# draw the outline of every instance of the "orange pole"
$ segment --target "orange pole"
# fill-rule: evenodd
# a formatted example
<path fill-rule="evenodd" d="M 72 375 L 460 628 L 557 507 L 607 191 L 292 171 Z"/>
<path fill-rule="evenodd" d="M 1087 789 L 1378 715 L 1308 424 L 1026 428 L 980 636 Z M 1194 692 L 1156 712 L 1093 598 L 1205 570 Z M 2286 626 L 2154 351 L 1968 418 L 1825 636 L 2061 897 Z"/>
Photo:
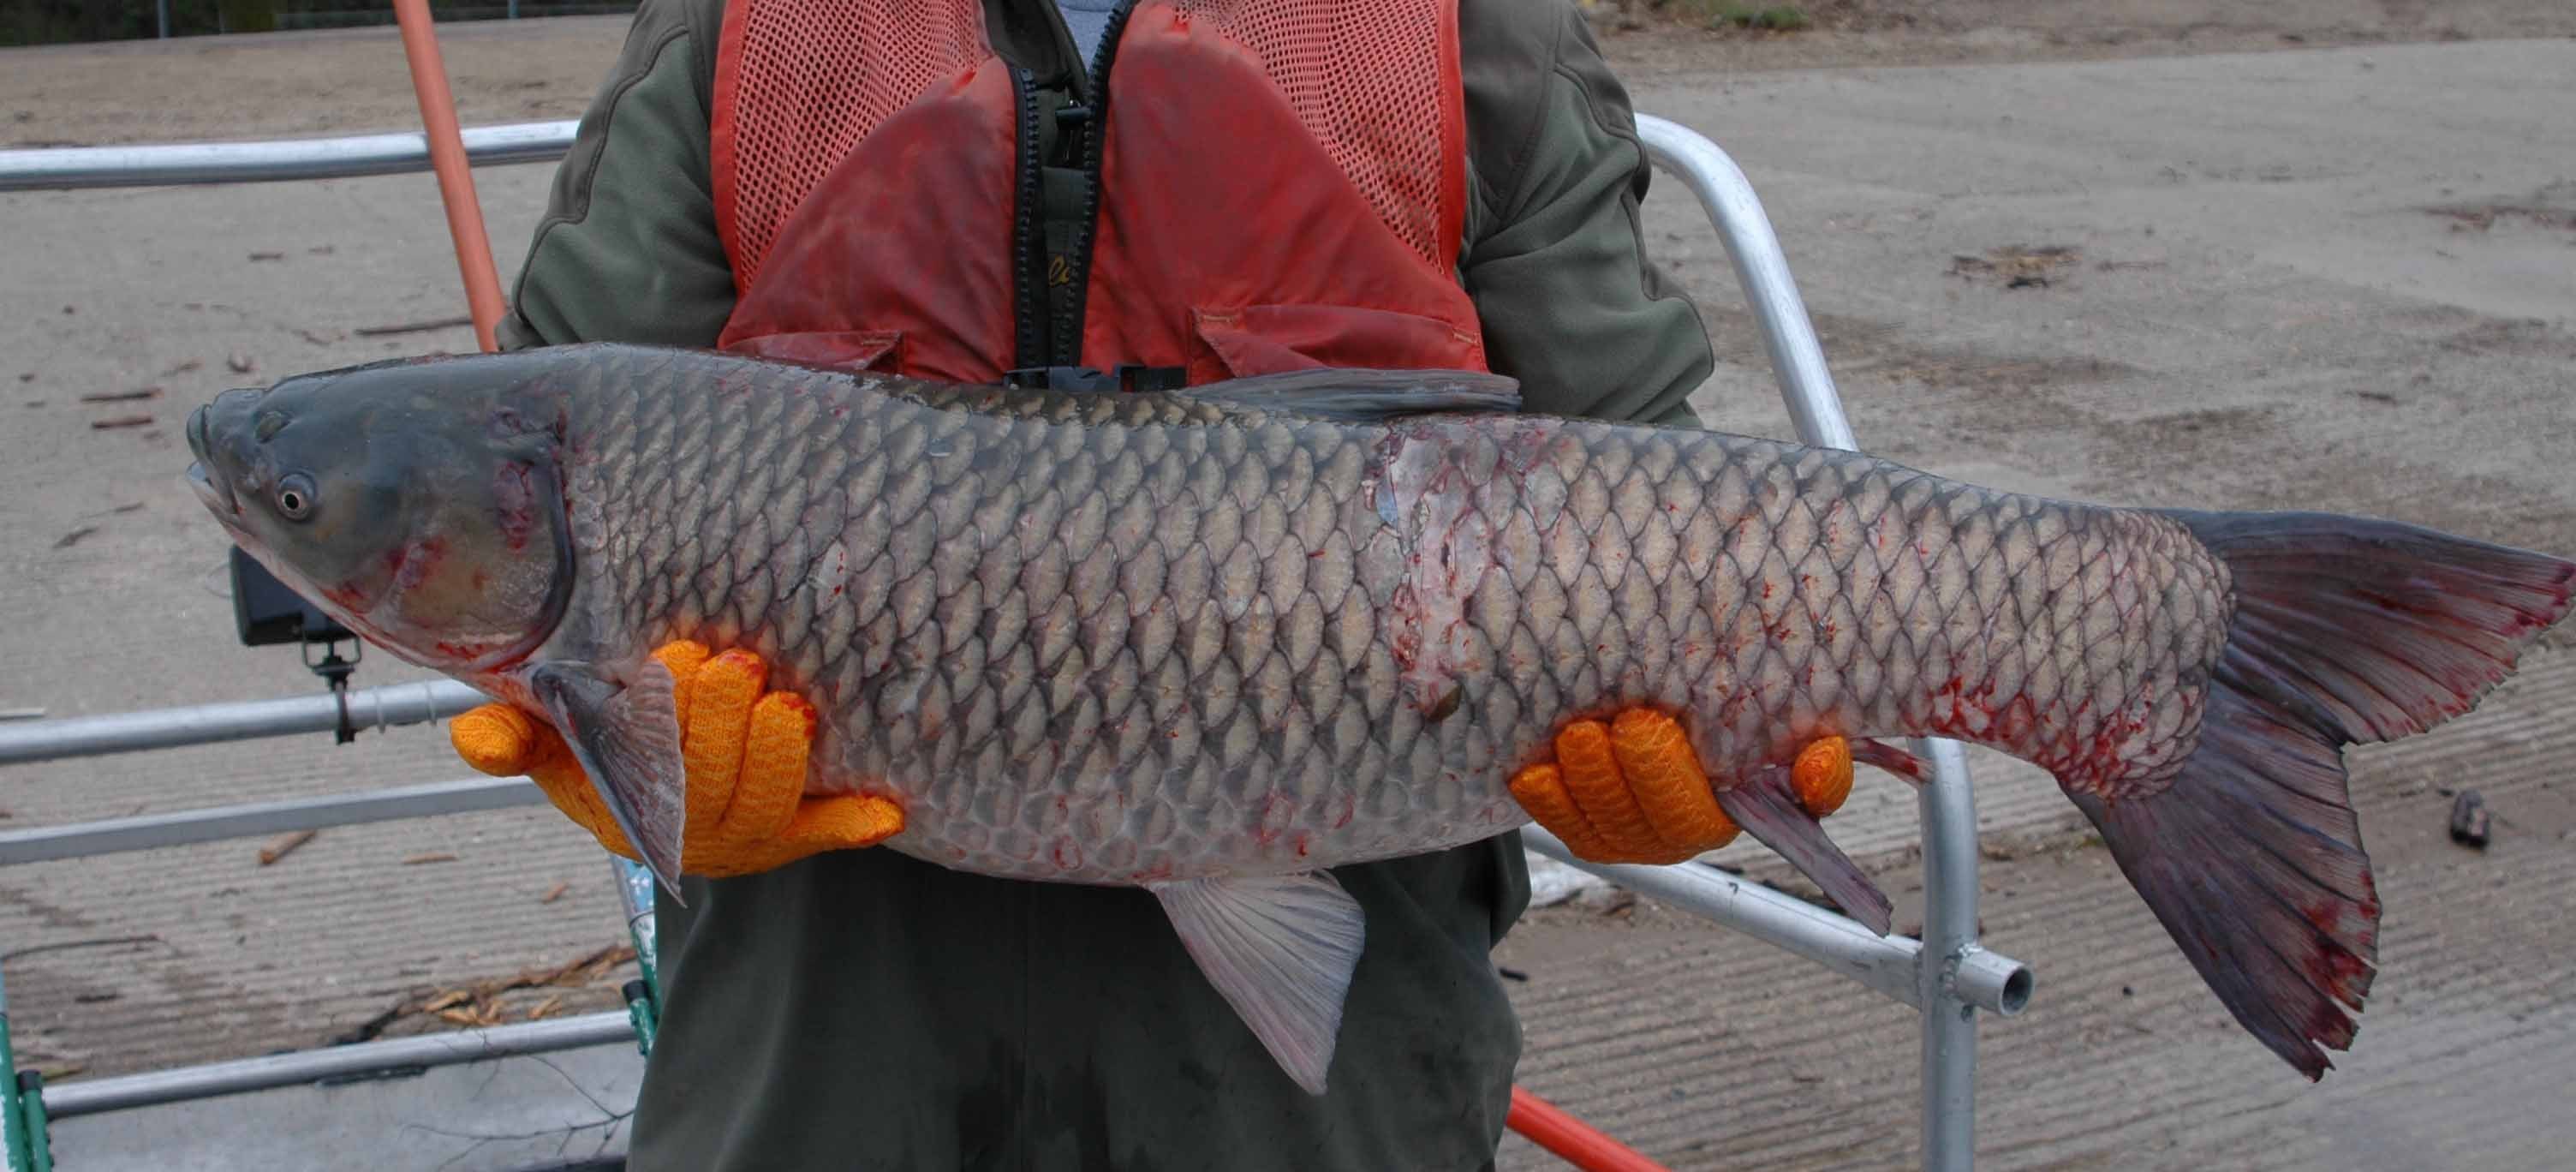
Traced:
<path fill-rule="evenodd" d="M 1520 1087 L 1513 1086 L 1507 1126 L 1586 1172 L 1670 1172 L 1666 1167 L 1621 1144 L 1569 1114 Z"/>
<path fill-rule="evenodd" d="M 426 0 L 393 0 L 423 121 L 428 148 L 440 189 L 479 346 L 485 352 L 497 351 L 495 329 L 503 306 L 498 279 L 448 83 Z"/>

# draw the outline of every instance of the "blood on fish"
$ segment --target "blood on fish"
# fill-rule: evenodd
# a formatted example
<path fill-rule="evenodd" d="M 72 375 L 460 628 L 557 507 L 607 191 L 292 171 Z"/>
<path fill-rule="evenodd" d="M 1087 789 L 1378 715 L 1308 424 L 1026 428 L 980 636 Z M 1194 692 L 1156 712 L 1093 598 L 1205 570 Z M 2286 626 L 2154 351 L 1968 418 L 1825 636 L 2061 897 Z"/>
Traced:
<path fill-rule="evenodd" d="M 2347 1001 L 2356 1002 L 2372 971 L 2369 962 L 2341 948 L 2308 949 L 2303 965 L 2314 984 Z M 2330 901 L 2313 902 L 2300 908 L 2302 916 L 2324 937 L 2337 940 L 2354 938 L 2356 925 L 2364 939 L 2370 934 L 2370 925 L 2376 924 L 2380 909 L 2375 897 L 2348 905 Z"/>
<path fill-rule="evenodd" d="M 2001 710 L 1996 732 L 2006 743 L 2017 744 L 2039 725 L 2039 715 L 2035 705 L 2027 695 L 2015 695 Z"/>
<path fill-rule="evenodd" d="M 517 551 L 524 548 L 535 525 L 535 494 L 531 479 L 532 470 L 527 464 L 509 463 L 496 470 L 492 483 L 497 521 L 508 550 Z"/>
<path fill-rule="evenodd" d="M 396 547 L 385 555 L 387 569 L 398 589 L 414 589 L 425 581 L 445 555 L 448 545 L 443 537 L 432 536 Z"/>

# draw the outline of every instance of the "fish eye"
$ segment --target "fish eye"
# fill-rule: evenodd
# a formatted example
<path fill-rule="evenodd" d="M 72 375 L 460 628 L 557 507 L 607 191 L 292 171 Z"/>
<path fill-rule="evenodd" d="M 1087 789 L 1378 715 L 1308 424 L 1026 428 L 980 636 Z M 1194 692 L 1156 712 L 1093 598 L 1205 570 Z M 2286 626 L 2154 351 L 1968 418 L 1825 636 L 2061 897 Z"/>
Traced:
<path fill-rule="evenodd" d="M 289 520 L 300 521 L 309 517 L 316 503 L 316 491 L 312 478 L 299 472 L 289 474 L 281 478 L 276 493 L 276 504 L 279 512 Z"/>

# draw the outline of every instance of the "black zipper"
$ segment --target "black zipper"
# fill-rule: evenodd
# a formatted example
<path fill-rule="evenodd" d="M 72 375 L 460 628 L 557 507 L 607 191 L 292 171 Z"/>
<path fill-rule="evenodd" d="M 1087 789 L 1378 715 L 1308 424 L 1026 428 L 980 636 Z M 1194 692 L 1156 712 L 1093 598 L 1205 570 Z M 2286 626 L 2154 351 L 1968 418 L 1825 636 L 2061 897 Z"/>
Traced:
<path fill-rule="evenodd" d="M 1125 27 L 1133 12 L 1133 0 L 1122 0 L 1112 12 L 1089 72 L 1089 93 L 1083 121 L 1082 164 L 1084 191 L 1082 218 L 1074 244 L 1071 287 L 1067 296 L 1057 301 L 1054 343 L 1057 365 L 1080 365 L 1090 267 L 1096 240 L 1102 193 L 1102 170 L 1105 152 L 1105 131 L 1112 65 Z"/>
<path fill-rule="evenodd" d="M 1015 195 L 1012 249 L 1015 277 L 1016 367 L 1045 366 L 1047 341 L 1044 325 L 1047 302 L 1046 257 L 1042 243 L 1043 223 L 1042 161 L 1039 156 L 1039 107 L 1033 72 L 1014 64 L 1008 68 L 1017 109 Z"/>

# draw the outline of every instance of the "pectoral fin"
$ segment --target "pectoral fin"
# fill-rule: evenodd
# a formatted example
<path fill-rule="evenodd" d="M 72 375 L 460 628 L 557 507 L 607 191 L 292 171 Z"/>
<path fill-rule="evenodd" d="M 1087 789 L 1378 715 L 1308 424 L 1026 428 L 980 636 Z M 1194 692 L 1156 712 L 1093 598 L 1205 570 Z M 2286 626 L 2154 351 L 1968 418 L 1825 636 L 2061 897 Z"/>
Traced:
<path fill-rule="evenodd" d="M 1203 973 L 1300 1087 L 1317 1096 L 1324 1092 L 1345 998 L 1364 940 L 1363 910 L 1328 873 L 1196 880 L 1150 885 Z"/>
<path fill-rule="evenodd" d="M 1803 809 L 1783 770 L 1760 771 L 1744 782 L 1716 793 L 1719 805 L 1731 819 L 1798 868 L 1850 917 L 1882 936 L 1891 928 L 1892 906 L 1873 881 L 1828 838 L 1817 818 Z"/>
<path fill-rule="evenodd" d="M 673 674 L 659 662 L 648 658 L 632 684 L 620 686 L 586 665 L 550 664 L 539 667 L 528 677 L 533 694 L 543 704 L 629 842 L 635 846 L 662 885 L 677 899 L 685 818 L 686 767 L 681 753 Z"/>

